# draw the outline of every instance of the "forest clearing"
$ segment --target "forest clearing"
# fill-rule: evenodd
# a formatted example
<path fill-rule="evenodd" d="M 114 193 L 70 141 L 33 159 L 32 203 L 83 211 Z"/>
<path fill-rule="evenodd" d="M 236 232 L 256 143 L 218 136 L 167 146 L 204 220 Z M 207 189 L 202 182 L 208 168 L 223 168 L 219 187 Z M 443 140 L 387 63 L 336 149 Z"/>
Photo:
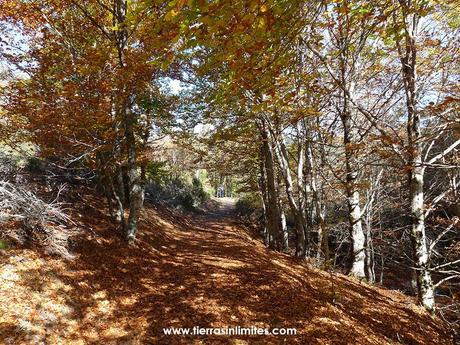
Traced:
<path fill-rule="evenodd" d="M 460 8 L 456 0 L 0 0 L 0 343 L 11 344 L 453 344 L 460 342 Z"/>

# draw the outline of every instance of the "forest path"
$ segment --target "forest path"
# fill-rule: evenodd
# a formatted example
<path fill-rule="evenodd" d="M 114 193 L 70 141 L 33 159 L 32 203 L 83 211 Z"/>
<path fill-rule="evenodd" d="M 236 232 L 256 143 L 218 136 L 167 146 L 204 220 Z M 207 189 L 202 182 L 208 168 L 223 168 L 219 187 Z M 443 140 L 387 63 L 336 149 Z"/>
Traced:
<path fill-rule="evenodd" d="M 222 217 L 228 217 L 233 215 L 231 214 L 235 211 L 235 207 L 237 200 L 236 198 L 224 197 L 222 198 L 212 198 L 211 200 L 213 204 L 212 208 L 207 210 L 207 216 Z"/>
<path fill-rule="evenodd" d="M 36 256 L 36 252 L 24 251 L 18 253 L 22 260 L 20 265 L 15 265 L 18 256 L 9 258 L 10 273 L 19 277 L 13 288 L 2 286 L 0 296 L 14 293 L 15 308 L 0 306 L 0 333 L 13 344 L 285 344 L 450 344 L 440 326 L 420 308 L 411 305 L 410 300 L 401 294 L 361 283 L 344 276 L 311 269 L 287 255 L 270 251 L 232 216 L 233 200 L 216 200 L 219 207 L 205 214 L 195 215 L 179 213 L 162 206 L 147 206 L 143 212 L 138 239 L 134 245 L 129 246 L 119 237 L 114 234 L 114 229 L 104 210 L 98 209 L 101 200 L 96 199 L 76 207 L 74 217 L 82 228 L 88 230 L 73 249 L 77 257 L 71 261 Z M 196 326 L 204 328 L 249 327 L 272 328 L 296 328 L 297 336 L 277 336 L 211 335 L 203 336 L 165 335 L 163 329 L 171 327 L 192 328 Z"/>

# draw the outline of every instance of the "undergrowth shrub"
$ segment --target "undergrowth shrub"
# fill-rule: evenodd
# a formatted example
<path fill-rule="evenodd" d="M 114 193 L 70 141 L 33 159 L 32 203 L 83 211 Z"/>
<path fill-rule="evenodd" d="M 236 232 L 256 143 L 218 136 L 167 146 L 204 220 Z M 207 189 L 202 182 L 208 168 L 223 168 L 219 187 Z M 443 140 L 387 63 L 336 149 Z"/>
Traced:
<path fill-rule="evenodd" d="M 262 206 L 260 198 L 258 195 L 250 193 L 244 195 L 237 200 L 235 207 L 236 212 L 240 217 L 247 218 L 257 218 L 262 215 Z"/>
<path fill-rule="evenodd" d="M 6 154 L 0 151 L 0 178 L 3 179 L 12 179 L 12 177 L 16 174 L 18 169 L 17 160 L 11 155 Z"/>
<path fill-rule="evenodd" d="M 26 170 L 32 173 L 41 173 L 45 172 L 45 168 L 46 166 L 43 160 L 40 160 L 39 158 L 32 156 L 27 159 L 26 166 L 25 165 Z"/>
<path fill-rule="evenodd" d="M 69 217 L 65 214 L 62 203 L 58 203 L 56 199 L 50 202 L 46 202 L 42 200 L 30 191 L 22 187 L 16 186 L 8 182 L 0 181 L 0 223 L 2 226 L 0 229 L 0 236 L 6 238 L 19 242 L 21 244 L 30 243 L 44 247 L 46 251 L 51 254 L 56 254 L 66 258 L 73 258 L 68 249 L 68 242 L 69 238 L 72 234 L 68 226 L 72 223 Z"/>
<path fill-rule="evenodd" d="M 182 207 L 188 210 L 194 210 L 209 199 L 209 194 L 204 189 L 200 180 L 193 178 L 191 183 L 184 178 L 179 177 L 171 178 L 166 177 L 161 179 L 151 180 L 146 187 L 146 198 L 152 201 L 159 202 L 157 201 L 164 202 L 170 205 L 178 207 Z"/>

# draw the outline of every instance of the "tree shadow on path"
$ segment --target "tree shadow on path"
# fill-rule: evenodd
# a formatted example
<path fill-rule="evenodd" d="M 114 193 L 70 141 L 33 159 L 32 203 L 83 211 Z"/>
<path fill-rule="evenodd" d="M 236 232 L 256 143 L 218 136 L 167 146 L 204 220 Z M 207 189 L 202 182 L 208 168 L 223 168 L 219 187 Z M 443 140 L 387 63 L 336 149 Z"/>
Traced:
<path fill-rule="evenodd" d="M 202 215 L 181 214 L 164 207 L 148 205 L 143 212 L 138 239 L 134 245 L 128 246 L 116 235 L 108 217 L 96 208 L 100 200 L 95 199 L 92 210 L 80 217 L 81 226 L 92 227 L 91 234 L 81 238 L 75 251 L 78 255 L 74 261 L 66 263 L 66 270 L 53 270 L 52 275 L 63 282 L 67 289 L 55 293 L 65 294 L 73 313 L 68 317 L 76 322 L 70 328 L 68 320 L 57 320 L 52 332 L 58 332 L 62 343 L 111 344 L 394 344 L 449 344 L 448 338 L 436 321 L 401 294 L 385 290 L 359 282 L 344 276 L 307 268 L 304 264 L 287 255 L 270 251 L 245 228 L 231 217 L 232 202 L 227 201 L 215 211 Z M 246 327 L 277 328 L 296 328 L 298 335 L 282 336 L 209 335 L 203 336 L 165 335 L 163 329 L 172 327 L 191 328 L 196 326 L 207 328 Z"/>

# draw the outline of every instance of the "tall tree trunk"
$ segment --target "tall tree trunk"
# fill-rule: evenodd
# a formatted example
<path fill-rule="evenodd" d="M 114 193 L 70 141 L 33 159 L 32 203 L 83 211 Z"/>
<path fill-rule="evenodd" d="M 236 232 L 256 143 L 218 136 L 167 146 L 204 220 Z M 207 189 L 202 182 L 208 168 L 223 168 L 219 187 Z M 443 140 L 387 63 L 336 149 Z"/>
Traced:
<path fill-rule="evenodd" d="M 401 12 L 405 29 L 402 37 L 398 37 L 397 41 L 401 64 L 406 100 L 407 113 L 408 153 L 409 183 L 409 192 L 412 246 L 416 277 L 417 277 L 418 297 L 421 304 L 428 310 L 433 311 L 435 307 L 433 283 L 429 266 L 429 250 L 428 250 L 425 230 L 424 207 L 424 175 L 425 169 L 423 165 L 422 150 L 423 150 L 420 123 L 420 115 L 417 110 L 417 93 L 416 88 L 417 74 L 416 70 L 417 54 L 416 40 L 419 17 L 416 10 L 410 6 L 415 5 L 405 0 L 400 0 Z"/>
<path fill-rule="evenodd" d="M 305 227 L 305 220 L 303 216 L 302 211 L 298 206 L 294 196 L 293 184 L 290 167 L 289 166 L 288 155 L 286 145 L 282 133 L 277 133 L 280 137 L 279 140 L 272 134 L 273 140 L 276 141 L 275 146 L 275 152 L 283 177 L 285 184 L 285 188 L 288 201 L 291 211 L 294 217 L 297 236 L 297 256 L 301 258 L 305 258 L 307 254 L 307 241 Z"/>
<path fill-rule="evenodd" d="M 267 228 L 270 239 L 269 248 L 278 249 L 279 245 L 279 240 L 282 232 L 281 225 L 281 218 L 278 200 L 278 197 L 276 185 L 276 180 L 273 156 L 268 134 L 264 124 L 261 127 L 262 150 L 263 164 L 264 165 L 266 186 L 267 190 L 267 206 L 266 210 L 267 220 Z"/>
<path fill-rule="evenodd" d="M 346 181 L 345 185 L 347 198 L 348 210 L 348 214 L 352 244 L 352 262 L 349 274 L 360 279 L 365 279 L 365 237 L 362 224 L 362 214 L 360 204 L 360 192 L 358 186 L 358 163 L 356 146 L 358 143 L 356 136 L 356 129 L 353 125 L 353 114 L 351 101 L 354 89 L 354 77 L 352 67 L 349 60 L 349 39 L 347 30 L 348 24 L 340 21 L 339 26 L 340 37 L 338 39 L 341 50 L 339 56 L 339 78 L 341 85 L 341 91 L 342 105 L 340 111 L 340 116 L 343 128 L 343 141 L 345 153 L 345 165 Z"/>
<path fill-rule="evenodd" d="M 126 167 L 128 187 L 128 195 L 129 211 L 125 232 L 127 240 L 130 242 L 134 241 L 137 231 L 138 220 L 144 199 L 144 185 L 141 179 L 141 175 L 137 161 L 137 149 L 135 133 L 135 126 L 137 123 L 136 115 L 133 110 L 133 101 L 131 92 L 124 83 L 118 92 L 120 117 L 124 127 L 124 140 L 127 154 Z M 115 14 L 114 19 L 115 23 L 120 29 L 115 32 L 115 39 L 117 47 L 119 68 L 122 72 L 126 67 L 124 61 L 124 53 L 128 38 L 128 26 L 125 24 L 128 12 L 128 2 L 125 0 L 116 0 L 114 3 L 114 10 Z"/>
<path fill-rule="evenodd" d="M 279 238 L 277 240 L 278 246 L 278 250 L 283 252 L 287 252 L 289 248 L 289 243 L 288 239 L 289 237 L 287 224 L 285 210 L 281 196 L 280 189 L 282 184 L 281 177 L 278 171 L 276 178 L 276 189 L 278 204 L 278 208 L 280 212 L 280 221 L 281 221 Z"/>
<path fill-rule="evenodd" d="M 325 213 L 323 205 L 320 205 L 318 202 L 317 206 L 318 228 L 318 245 L 319 243 L 317 254 L 317 259 L 323 258 L 326 263 L 330 259 L 329 240 L 329 236 L 324 213 Z"/>
<path fill-rule="evenodd" d="M 117 168 L 115 172 L 115 182 L 111 176 L 110 181 L 111 185 L 110 186 L 112 195 L 115 200 L 116 209 L 115 216 L 116 221 L 120 224 L 122 232 L 126 231 L 126 224 L 124 210 L 125 212 L 125 203 L 124 186 L 122 177 L 121 168 Z"/>
<path fill-rule="evenodd" d="M 377 174 L 371 178 L 371 185 L 367 191 L 366 200 L 366 206 L 363 212 L 364 213 L 363 217 L 365 226 L 365 233 L 366 241 L 365 245 L 366 251 L 366 265 L 365 265 L 367 280 L 372 283 L 375 282 L 375 263 L 374 258 L 375 258 L 373 245 L 372 234 L 373 221 L 374 211 L 374 206 L 378 198 L 380 183 L 381 178 L 383 173 L 383 168 Z"/>
<path fill-rule="evenodd" d="M 372 240 L 372 221 L 369 213 L 366 215 L 365 228 L 366 226 L 365 237 L 366 258 L 365 267 L 366 275 L 368 282 L 373 283 L 375 282 L 374 258 L 374 252 Z"/>
<path fill-rule="evenodd" d="M 356 153 L 354 147 L 355 143 L 351 121 L 351 114 L 348 108 L 348 103 L 347 96 L 344 95 L 344 108 L 341 116 L 344 134 L 343 138 L 345 151 L 346 175 L 346 189 L 348 206 L 349 212 L 348 211 L 352 244 L 352 264 L 349 274 L 361 279 L 366 279 L 365 270 L 365 237 L 362 225 L 362 214 L 360 204 L 360 193 L 357 185 L 358 179 Z"/>
<path fill-rule="evenodd" d="M 309 163 L 310 163 L 307 150 L 308 150 L 308 143 L 306 127 L 304 125 L 305 133 L 302 130 L 302 122 L 297 122 L 297 138 L 298 136 L 297 145 L 298 149 L 297 160 L 297 188 L 298 198 L 299 220 L 302 220 L 305 242 L 305 247 L 307 247 L 311 239 L 313 228 L 314 211 L 315 207 L 311 197 L 311 189 L 312 167 Z"/>
<path fill-rule="evenodd" d="M 267 211 L 269 207 L 268 194 L 265 173 L 264 159 L 263 152 L 263 148 L 261 147 L 260 153 L 259 172 L 260 176 L 258 182 L 260 192 L 261 196 L 263 212 L 264 223 L 263 236 L 265 245 L 269 247 L 270 241 L 270 233 L 268 230 L 268 222 Z"/>
<path fill-rule="evenodd" d="M 329 237 L 329 232 L 326 223 L 326 206 L 325 195 L 322 186 L 318 182 L 318 170 L 314 169 L 312 176 L 312 188 L 314 201 L 316 204 L 316 208 L 318 223 L 319 232 L 321 239 L 320 241 L 322 254 L 326 262 L 330 260 Z M 320 143 L 318 147 L 319 149 L 319 160 L 320 166 L 324 166 L 327 161 L 325 148 L 324 143 L 324 139 L 320 133 L 318 133 L 318 139 Z M 317 128 L 320 128 L 320 121 L 317 117 L 316 122 Z M 313 156 L 312 152 L 309 156 Z M 311 150 L 311 144 L 310 146 L 310 152 Z M 313 165 L 313 161 L 311 164 Z"/>
<path fill-rule="evenodd" d="M 318 263 L 323 259 L 328 262 L 329 258 L 329 254 L 328 235 L 325 218 L 325 206 L 320 194 L 322 193 L 318 188 L 317 173 L 314 164 L 314 160 L 312 144 L 312 138 L 308 134 L 306 142 L 306 148 L 305 153 L 307 170 L 309 171 L 309 180 L 312 197 L 312 201 L 313 207 L 310 213 L 311 218 L 315 217 L 317 225 L 317 234 L 316 245 L 317 247 L 316 256 Z"/>
<path fill-rule="evenodd" d="M 134 130 L 135 120 L 135 116 L 131 108 L 131 102 L 128 102 L 126 110 L 125 131 L 127 154 L 127 171 L 129 182 L 129 213 L 126 228 L 126 234 L 127 240 L 131 242 L 135 239 L 140 211 L 143 205 L 144 197 L 144 184 L 141 178 L 141 172 L 137 162 L 137 151 Z"/>
<path fill-rule="evenodd" d="M 413 250 L 413 254 L 417 278 L 418 296 L 421 303 L 427 310 L 434 310 L 435 305 L 433 284 L 431 274 L 429 270 L 429 254 L 426 240 L 424 210 L 424 193 L 423 188 L 424 168 L 420 166 L 421 162 L 421 154 L 413 162 L 410 179 L 410 191 L 409 195 L 410 201 L 410 210 L 412 226 L 411 227 L 411 235 Z"/>
<path fill-rule="evenodd" d="M 281 206 L 280 208 L 281 212 L 281 218 L 280 216 L 281 222 L 281 236 L 280 251 L 285 252 L 287 252 L 289 248 L 288 230 L 287 227 L 286 216 L 284 211 Z"/>

